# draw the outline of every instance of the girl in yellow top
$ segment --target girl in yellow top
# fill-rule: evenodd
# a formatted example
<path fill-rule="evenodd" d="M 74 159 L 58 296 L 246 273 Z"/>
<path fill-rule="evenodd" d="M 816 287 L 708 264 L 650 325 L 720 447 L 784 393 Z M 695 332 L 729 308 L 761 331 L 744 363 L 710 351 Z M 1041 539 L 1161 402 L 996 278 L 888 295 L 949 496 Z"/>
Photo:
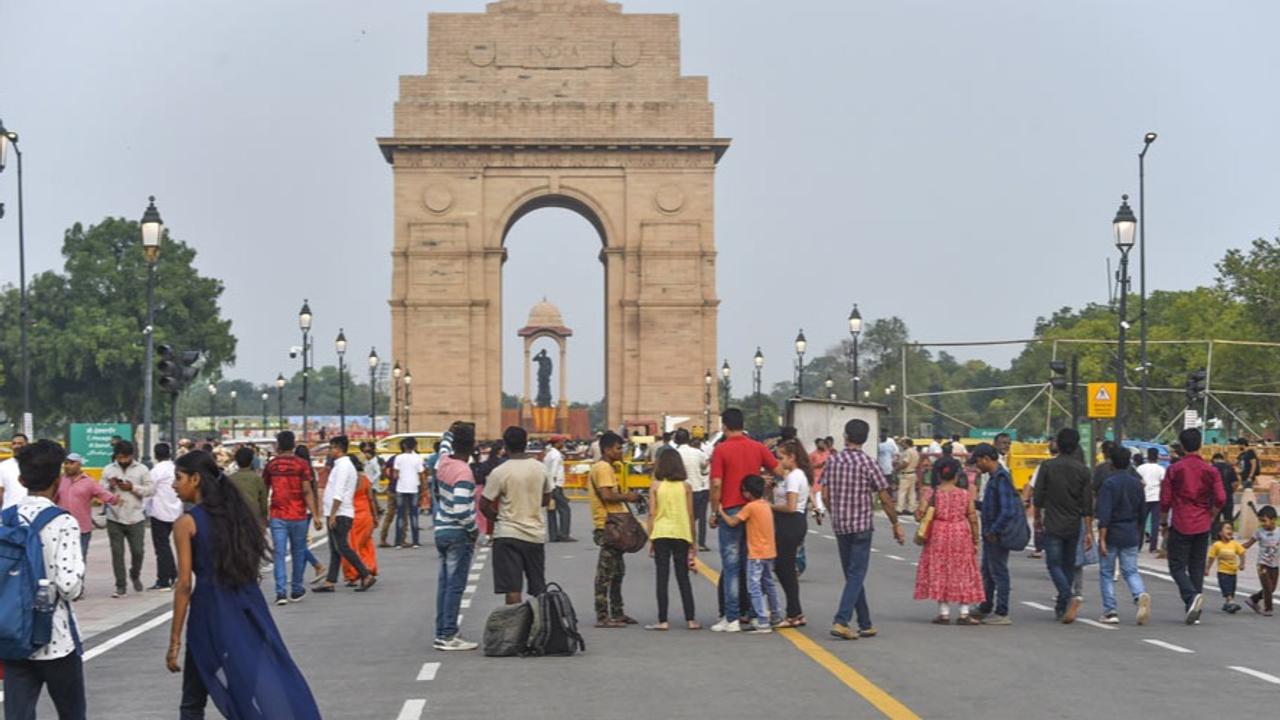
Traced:
<path fill-rule="evenodd" d="M 689 569 L 694 560 L 694 519 L 692 489 L 686 481 L 686 473 L 683 461 L 678 451 L 667 446 L 660 451 L 656 461 L 650 493 L 652 508 L 649 516 L 650 556 L 656 560 L 658 623 L 646 626 L 647 630 L 664 631 L 668 630 L 668 564 L 673 567 L 680 592 L 688 630 L 697 630 L 701 627 L 695 618 L 694 600 L 689 575 Z"/>
<path fill-rule="evenodd" d="M 1236 584 L 1239 566 L 1246 553 L 1246 548 L 1234 539 L 1234 528 L 1229 524 L 1223 523 L 1218 532 L 1218 538 L 1210 548 L 1205 568 L 1205 576 L 1207 577 L 1215 559 L 1218 563 L 1218 583 L 1224 599 L 1223 611 L 1232 614 L 1241 610 L 1241 606 L 1235 602 Z"/>

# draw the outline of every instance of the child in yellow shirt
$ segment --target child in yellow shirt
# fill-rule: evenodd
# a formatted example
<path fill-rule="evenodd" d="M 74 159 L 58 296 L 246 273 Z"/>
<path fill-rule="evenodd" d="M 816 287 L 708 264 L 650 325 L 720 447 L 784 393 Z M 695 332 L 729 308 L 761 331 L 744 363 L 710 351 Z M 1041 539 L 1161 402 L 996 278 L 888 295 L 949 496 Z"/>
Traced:
<path fill-rule="evenodd" d="M 1245 556 L 1246 548 L 1234 539 L 1233 526 L 1225 523 L 1219 528 L 1218 538 L 1210 548 L 1205 568 L 1205 576 L 1207 577 L 1215 559 L 1218 563 L 1218 583 L 1224 599 L 1223 611 L 1232 614 L 1241 610 L 1241 606 L 1235 603 L 1236 583 L 1240 562 Z"/>

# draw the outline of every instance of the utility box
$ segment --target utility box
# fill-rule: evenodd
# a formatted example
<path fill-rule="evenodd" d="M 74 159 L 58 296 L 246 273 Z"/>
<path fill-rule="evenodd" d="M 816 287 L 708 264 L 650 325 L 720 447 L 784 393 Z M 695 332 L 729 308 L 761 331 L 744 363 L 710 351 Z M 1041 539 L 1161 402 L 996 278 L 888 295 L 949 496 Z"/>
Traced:
<path fill-rule="evenodd" d="M 786 405 L 785 424 L 796 428 L 798 437 L 806 449 L 812 450 L 815 438 L 829 436 L 834 438 L 834 449 L 838 450 L 844 447 L 844 427 L 849 420 L 860 419 L 868 423 L 870 428 L 867 444 L 869 454 L 875 457 L 875 447 L 879 440 L 882 414 L 887 414 L 889 410 L 887 406 L 875 403 L 861 403 L 811 398 L 789 398 Z"/>

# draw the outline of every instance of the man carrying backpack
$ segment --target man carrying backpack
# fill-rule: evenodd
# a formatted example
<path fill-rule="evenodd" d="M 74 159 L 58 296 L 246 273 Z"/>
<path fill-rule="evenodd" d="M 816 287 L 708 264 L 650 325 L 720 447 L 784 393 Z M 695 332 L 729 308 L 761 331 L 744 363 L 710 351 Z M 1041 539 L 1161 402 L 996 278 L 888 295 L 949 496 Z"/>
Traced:
<path fill-rule="evenodd" d="M 4 715 L 11 720 L 34 720 L 38 699 L 45 685 L 61 720 L 85 720 L 87 711 L 81 649 L 70 602 L 82 594 L 85 569 L 80 549 L 80 527 L 72 515 L 55 506 L 52 499 L 57 490 L 65 451 L 51 440 L 38 440 L 18 453 L 20 481 L 29 494 L 14 507 L 3 512 L 0 542 L 13 542 L 30 527 L 39 531 L 25 538 L 28 559 L 40 558 L 41 567 L 7 567 L 0 579 L 0 604 L 7 609 L 0 621 L 0 656 L 5 664 Z M 31 594 L 37 587 L 42 591 L 32 602 Z M 43 578 L 50 584 L 42 589 L 37 582 Z M 36 612 L 43 607 L 52 606 L 52 612 Z"/>

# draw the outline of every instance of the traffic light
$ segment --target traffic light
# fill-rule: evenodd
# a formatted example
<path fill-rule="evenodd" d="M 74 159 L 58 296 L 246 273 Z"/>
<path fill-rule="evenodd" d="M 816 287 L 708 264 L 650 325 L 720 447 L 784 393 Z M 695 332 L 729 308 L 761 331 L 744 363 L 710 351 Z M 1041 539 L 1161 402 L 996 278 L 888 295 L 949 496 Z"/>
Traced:
<path fill-rule="evenodd" d="M 176 395 L 180 393 L 187 384 L 196 377 L 207 362 L 207 357 L 203 352 L 190 350 L 180 351 L 168 345 L 162 345 L 157 348 L 160 359 L 157 364 L 157 369 L 160 375 L 159 386 L 165 391 Z"/>
<path fill-rule="evenodd" d="M 1050 368 L 1053 374 L 1050 380 L 1051 386 L 1056 390 L 1066 390 L 1069 384 L 1066 374 L 1068 368 L 1066 362 L 1061 360 L 1055 360 L 1050 362 Z"/>
<path fill-rule="evenodd" d="M 1198 401 L 1204 399 L 1207 389 L 1207 372 L 1202 370 L 1198 370 L 1190 373 L 1188 377 L 1186 392 L 1189 401 Z"/>

